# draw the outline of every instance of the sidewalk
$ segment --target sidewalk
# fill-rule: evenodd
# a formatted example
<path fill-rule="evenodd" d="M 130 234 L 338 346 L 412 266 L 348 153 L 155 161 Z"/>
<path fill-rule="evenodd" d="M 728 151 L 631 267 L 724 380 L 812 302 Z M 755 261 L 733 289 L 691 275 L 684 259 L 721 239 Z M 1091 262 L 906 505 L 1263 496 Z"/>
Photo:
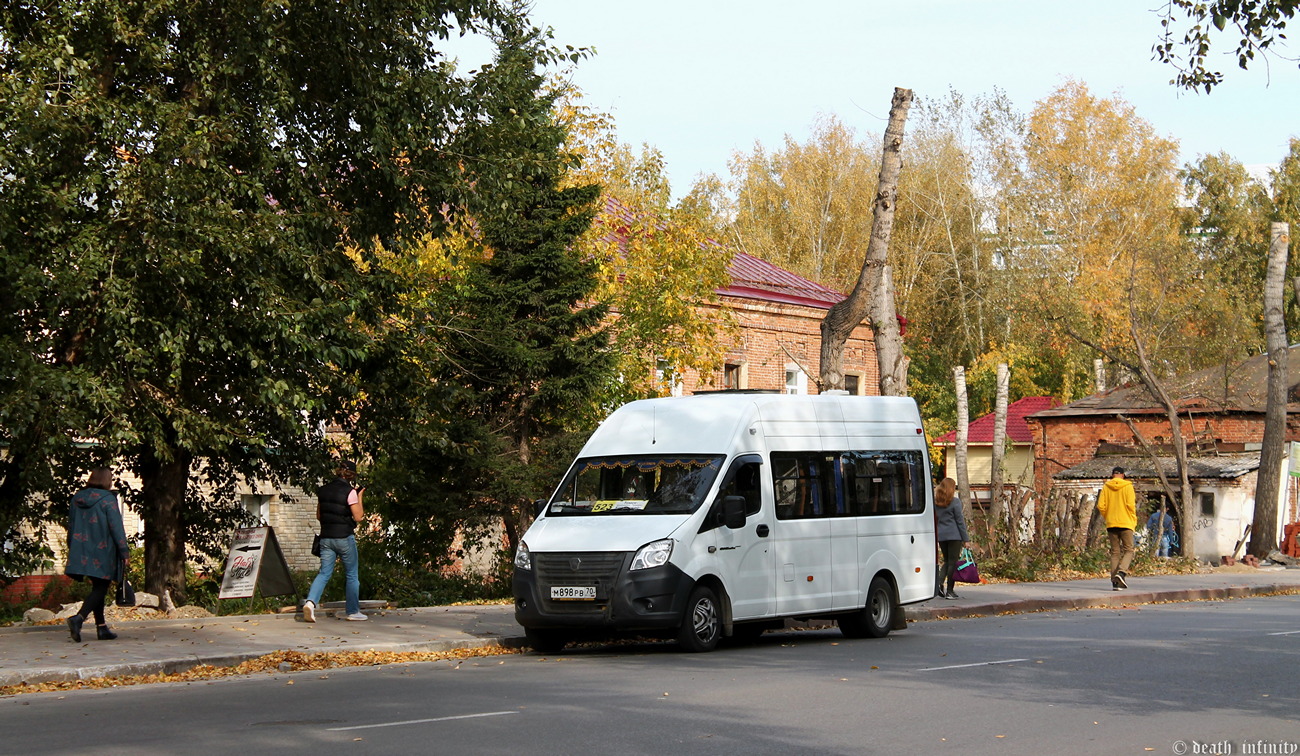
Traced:
<path fill-rule="evenodd" d="M 120 637 L 114 641 L 95 641 L 93 625 L 83 630 L 83 644 L 72 644 L 65 625 L 0 628 L 0 686 L 117 676 L 176 673 L 198 665 L 231 666 L 275 651 L 292 650 L 310 653 L 348 651 L 448 651 L 462 648 L 523 645 L 523 631 L 514 621 L 511 605 L 489 605 L 381 610 L 373 612 L 368 622 L 351 622 L 320 614 L 315 624 L 304 623 L 292 615 L 263 615 L 126 622 L 114 626 Z M 1112 591 L 1107 579 L 1038 583 L 959 585 L 960 600 L 933 600 L 906 607 L 908 619 L 915 621 L 1053 610 L 1120 606 L 1171 601 L 1218 600 L 1300 590 L 1300 569 L 1265 568 L 1248 572 L 1132 577 L 1128 591 Z"/>

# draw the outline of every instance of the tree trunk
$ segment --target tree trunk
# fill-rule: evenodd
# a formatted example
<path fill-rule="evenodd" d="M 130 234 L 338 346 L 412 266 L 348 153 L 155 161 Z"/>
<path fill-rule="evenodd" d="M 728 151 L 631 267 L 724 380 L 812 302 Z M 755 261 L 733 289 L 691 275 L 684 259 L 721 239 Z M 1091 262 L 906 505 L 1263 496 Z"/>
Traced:
<path fill-rule="evenodd" d="M 141 456 L 140 476 L 142 481 L 141 498 L 145 548 L 145 591 L 162 597 L 168 589 L 177 605 L 184 605 L 186 596 L 186 542 L 184 512 L 185 494 L 188 482 L 191 457 L 188 453 L 175 452 L 171 460 L 160 460 L 154 450 L 147 450 Z"/>
<path fill-rule="evenodd" d="M 1096 506 L 1095 498 L 1087 503 L 1090 503 L 1089 512 L 1089 522 L 1086 533 L 1085 548 L 1089 550 L 1097 548 L 1102 542 L 1102 533 L 1106 532 L 1106 528 L 1105 519 L 1098 510 Z"/>
<path fill-rule="evenodd" d="M 820 390 L 844 389 L 843 345 L 855 327 L 870 315 L 879 372 L 879 393 L 883 396 L 901 396 L 905 386 L 905 364 L 894 299 L 892 276 L 888 262 L 888 250 L 896 204 L 898 179 L 902 164 L 901 149 L 907 115 L 913 98 L 911 90 L 896 88 L 892 100 L 889 119 L 885 132 L 882 160 L 873 212 L 873 225 L 864 263 L 853 291 L 829 310 L 821 325 Z"/>
<path fill-rule="evenodd" d="M 1264 326 L 1269 357 L 1268 366 L 1266 412 L 1259 470 L 1257 480 L 1252 534 L 1248 553 L 1262 559 L 1277 547 L 1277 513 L 1280 494 L 1280 479 L 1285 448 L 1288 346 L 1284 317 L 1284 288 L 1290 227 L 1284 223 L 1272 223 L 1264 295 Z"/>
<path fill-rule="evenodd" d="M 1181 519 L 1180 530 L 1185 536 L 1181 542 L 1183 557 L 1196 558 L 1195 546 L 1191 535 L 1194 531 L 1195 518 L 1193 493 L 1189 477 L 1187 445 L 1181 430 L 1181 420 L 1176 403 L 1154 372 L 1146 355 L 1145 347 L 1137 331 L 1136 321 L 1131 319 L 1131 331 L 1138 360 L 1138 378 L 1151 394 L 1163 407 L 1170 424 L 1171 436 L 1179 477 L 1179 500 L 1181 504 Z M 1160 465 L 1157 459 L 1154 464 Z"/>
<path fill-rule="evenodd" d="M 973 512 L 968 472 L 968 440 L 969 428 L 968 405 L 964 367 L 958 365 L 954 370 L 957 407 L 957 424 L 954 447 L 956 479 L 959 497 L 966 508 L 968 515 Z"/>
<path fill-rule="evenodd" d="M 1003 482 L 1002 471 L 1006 434 L 1009 373 L 1007 364 L 999 363 L 997 367 L 997 378 L 995 406 L 995 420 L 992 440 L 990 490 L 991 517 L 995 527 L 1002 527 L 1006 508 L 1003 499 Z"/>
<path fill-rule="evenodd" d="M 1105 392 L 1106 388 L 1106 383 L 1104 369 L 1104 361 L 1099 358 L 1093 360 L 1095 388 L 1095 392 L 1099 394 Z"/>

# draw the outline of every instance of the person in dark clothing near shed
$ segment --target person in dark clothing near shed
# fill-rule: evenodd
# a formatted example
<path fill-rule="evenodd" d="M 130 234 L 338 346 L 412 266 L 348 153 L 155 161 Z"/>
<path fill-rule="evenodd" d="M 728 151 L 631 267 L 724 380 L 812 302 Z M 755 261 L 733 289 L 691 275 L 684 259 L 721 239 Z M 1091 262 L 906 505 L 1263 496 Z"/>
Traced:
<path fill-rule="evenodd" d="M 369 618 L 359 610 L 359 559 L 354 531 L 356 525 L 364 516 L 362 496 L 364 489 L 358 489 L 353 485 L 356 475 L 355 462 L 345 461 L 338 466 L 335 479 L 317 490 L 318 501 L 317 516 L 321 526 L 320 541 L 320 569 L 312 584 L 303 607 L 304 621 L 315 622 L 315 610 L 338 561 L 342 561 L 345 572 L 345 600 L 346 620 L 364 621 Z"/>

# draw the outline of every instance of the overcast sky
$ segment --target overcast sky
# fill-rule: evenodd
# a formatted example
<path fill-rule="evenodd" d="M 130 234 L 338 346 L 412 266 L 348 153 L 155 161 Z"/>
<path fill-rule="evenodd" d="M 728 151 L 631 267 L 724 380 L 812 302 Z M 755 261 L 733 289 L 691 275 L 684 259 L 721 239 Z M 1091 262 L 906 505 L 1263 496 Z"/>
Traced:
<path fill-rule="evenodd" d="M 596 48 L 597 54 L 578 65 L 572 76 L 591 106 L 613 114 L 622 142 L 651 144 L 663 151 L 676 195 L 684 194 L 699 173 L 727 174 L 727 161 L 735 150 L 749 151 L 756 142 L 777 148 L 787 133 L 803 142 L 817 114 L 834 114 L 861 134 L 882 132 L 894 86 L 912 88 L 918 97 L 942 98 L 950 88 L 971 97 L 1001 88 L 1023 113 L 1070 77 L 1084 82 L 1095 96 L 1121 95 L 1157 132 L 1180 142 L 1184 161 L 1224 150 L 1247 165 L 1275 163 L 1287 153 L 1289 137 L 1300 137 L 1300 73 L 1295 62 L 1278 60 L 1243 73 L 1227 55 L 1215 63 L 1228 79 L 1209 95 L 1177 91 L 1168 83 L 1175 70 L 1150 59 L 1159 33 L 1158 0 L 1095 0 L 1085 3 L 1062 0 L 915 0 L 887 3 L 876 0 L 648 0 L 534 0 L 532 19 L 554 29 L 556 43 Z"/>

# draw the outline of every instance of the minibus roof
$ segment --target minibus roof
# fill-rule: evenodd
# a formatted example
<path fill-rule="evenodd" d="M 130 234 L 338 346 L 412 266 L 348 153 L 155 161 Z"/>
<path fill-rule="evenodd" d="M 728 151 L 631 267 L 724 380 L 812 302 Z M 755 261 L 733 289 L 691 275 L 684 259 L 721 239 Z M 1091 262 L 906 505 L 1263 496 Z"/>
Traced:
<path fill-rule="evenodd" d="M 580 456 L 687 454 L 731 454 L 762 450 L 763 439 L 757 429 L 752 433 L 745 430 L 759 422 L 763 433 L 783 435 L 781 428 L 805 428 L 797 434 L 803 436 L 809 426 L 821 426 L 825 436 L 842 436 L 845 428 L 874 429 L 869 435 L 919 435 L 920 417 L 914 401 L 907 397 L 868 397 L 827 394 L 810 396 L 738 392 L 717 392 L 681 397 L 671 397 L 634 401 L 619 408 L 600 425 L 584 448 Z"/>

